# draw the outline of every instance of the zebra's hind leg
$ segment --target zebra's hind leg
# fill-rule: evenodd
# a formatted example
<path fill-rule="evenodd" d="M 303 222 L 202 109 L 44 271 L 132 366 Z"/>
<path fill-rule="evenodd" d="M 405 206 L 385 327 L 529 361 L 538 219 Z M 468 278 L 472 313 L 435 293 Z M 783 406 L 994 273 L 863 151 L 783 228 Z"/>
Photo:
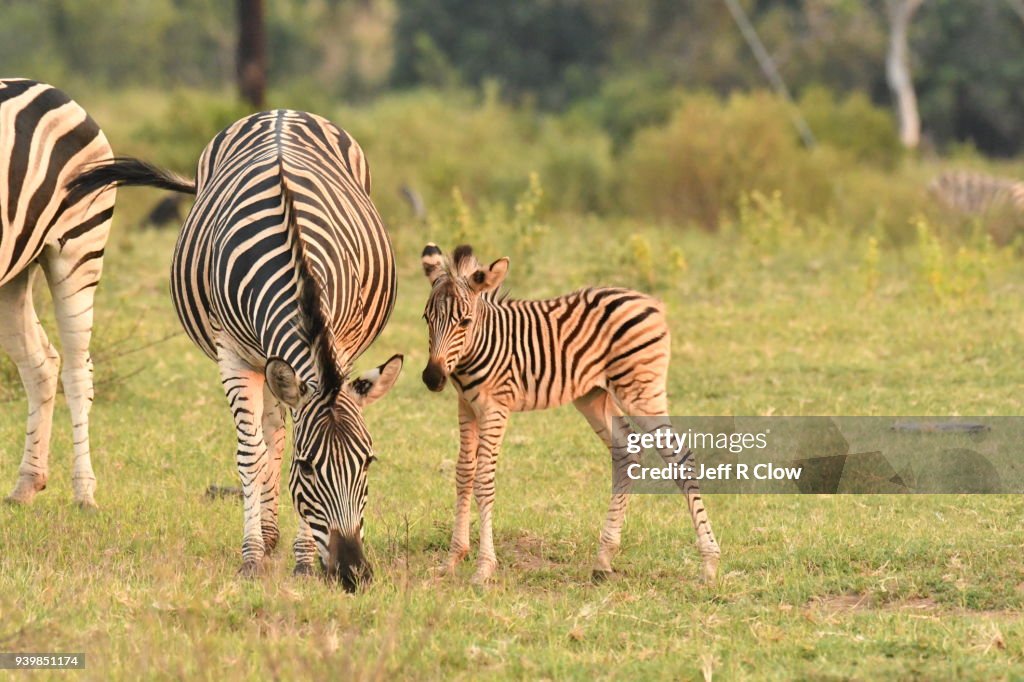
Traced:
<path fill-rule="evenodd" d="M 658 370 L 657 362 L 645 367 L 644 372 L 637 371 L 622 379 L 612 390 L 624 412 L 634 420 L 642 433 L 652 433 L 659 429 L 672 428 L 667 415 L 668 408 L 665 387 L 664 374 L 659 371 L 650 373 L 651 369 Z M 701 495 L 698 482 L 692 478 L 684 478 L 680 475 L 674 481 L 686 498 L 688 509 L 697 537 L 697 546 L 702 562 L 702 576 L 706 582 L 711 583 L 716 579 L 721 551 L 712 529 Z M 663 448 L 658 451 L 665 463 L 678 465 L 680 472 L 685 467 L 693 467 L 693 454 L 691 450 L 677 453 L 669 448 Z"/>
<path fill-rule="evenodd" d="M 706 511 L 697 480 L 680 475 L 674 481 L 685 496 L 688 509 L 697 537 L 697 546 L 702 562 L 702 575 L 705 581 L 710 583 L 715 581 L 721 553 L 719 545 L 714 535 L 708 515 Z M 669 448 L 662 448 L 659 453 L 666 464 L 676 464 L 679 472 L 694 466 L 693 450 L 677 453 Z M 670 428 L 670 423 L 666 416 L 643 416 L 643 411 L 633 416 L 643 433 L 651 433 L 659 429 Z"/>
<path fill-rule="evenodd" d="M 268 388 L 264 388 L 264 406 L 262 418 L 263 434 L 267 449 L 267 465 L 265 477 L 262 485 L 261 510 L 262 535 L 266 552 L 271 553 L 279 541 L 278 514 L 282 458 L 285 442 L 285 419 L 284 408 Z"/>
<path fill-rule="evenodd" d="M 613 490 L 604 525 L 600 534 L 598 554 L 592 575 L 595 582 L 603 581 L 613 575 L 612 562 L 619 550 L 621 542 L 621 533 L 627 508 L 632 481 L 625 473 L 629 464 L 639 460 L 639 456 L 628 454 L 624 438 L 630 428 L 609 393 L 601 388 L 596 388 L 574 402 L 574 406 L 581 412 L 597 435 L 609 450 L 611 456 L 613 473 Z"/>
<path fill-rule="evenodd" d="M 49 445 L 59 369 L 59 355 L 48 339 L 36 315 L 32 299 L 32 280 L 35 274 L 35 266 L 30 266 L 0 288 L 0 320 L 5 320 L 0 330 L 0 344 L 11 357 L 18 369 L 28 397 L 28 414 L 25 444 L 17 482 L 7 500 L 16 503 L 31 503 L 37 492 L 45 489 L 48 478 Z"/>
<path fill-rule="evenodd" d="M 94 398 L 93 365 L 89 350 L 93 326 L 95 293 L 102 271 L 104 247 L 110 219 L 105 225 L 95 228 L 86 242 L 70 241 L 60 248 L 47 246 L 41 261 L 51 290 L 64 357 L 64 363 L 61 377 L 70 414 L 73 441 L 72 484 L 74 501 L 82 508 L 96 508 L 95 493 L 97 481 L 91 462 L 89 431 L 89 417 Z"/>
<path fill-rule="evenodd" d="M 454 573 L 456 566 L 468 555 L 470 543 L 469 537 L 471 505 L 477 464 L 478 428 L 475 415 L 470 407 L 460 399 L 459 404 L 460 447 L 456 471 L 456 496 L 455 517 L 449 554 L 441 570 L 442 575 Z"/>
<path fill-rule="evenodd" d="M 267 459 L 267 445 L 264 439 L 262 426 L 264 378 L 263 373 L 254 369 L 233 351 L 217 340 L 218 363 L 223 389 L 228 399 L 236 427 L 237 443 L 237 464 L 243 492 L 244 510 L 244 524 L 242 554 L 243 562 L 239 572 L 242 577 L 252 578 L 260 574 L 266 552 L 262 529 L 261 499 L 263 483 L 266 479 Z"/>

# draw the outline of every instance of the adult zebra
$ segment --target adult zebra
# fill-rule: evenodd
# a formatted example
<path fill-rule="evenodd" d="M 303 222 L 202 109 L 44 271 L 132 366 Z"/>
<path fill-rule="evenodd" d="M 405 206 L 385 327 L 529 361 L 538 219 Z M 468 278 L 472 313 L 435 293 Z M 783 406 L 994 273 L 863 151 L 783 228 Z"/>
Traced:
<path fill-rule="evenodd" d="M 504 257 L 483 268 L 468 246 L 458 246 L 450 262 L 436 245 L 428 244 L 422 254 L 422 267 L 432 287 L 424 313 L 429 332 L 429 361 L 421 377 L 431 391 L 441 391 L 450 375 L 459 394 L 460 453 L 456 471 L 456 514 L 449 555 L 443 570 L 450 573 L 468 553 L 470 496 L 475 496 L 480 516 L 480 545 L 474 582 L 487 582 L 496 568 L 492 526 L 496 462 L 511 412 L 545 409 L 572 402 L 611 452 L 613 466 L 613 493 L 600 539 L 593 579 L 602 580 L 612 574 L 611 561 L 618 551 L 631 480 L 624 472 L 641 457 L 629 453 L 624 437 L 630 429 L 623 410 L 647 433 L 669 426 L 666 387 L 670 350 L 669 331 L 661 302 L 639 292 L 615 288 L 589 288 L 551 300 L 509 300 L 495 295 L 506 275 L 510 261 Z M 675 481 L 686 497 L 706 580 L 715 580 L 720 554 L 696 480 L 679 478 Z M 660 453 L 666 462 L 682 467 L 692 465 L 692 453 L 663 449 Z"/>
<path fill-rule="evenodd" d="M 171 292 L 180 320 L 191 339 L 216 362 L 237 428 L 237 460 L 245 503 L 242 575 L 256 576 L 265 553 L 276 545 L 280 469 L 284 438 L 284 406 L 291 408 L 295 425 L 295 448 L 289 481 L 301 528 L 295 542 L 296 572 L 310 572 L 317 551 L 328 572 L 351 590 L 371 573 L 362 546 L 367 469 L 373 459 L 372 444 L 360 410 L 390 389 L 401 368 L 401 355 L 352 381 L 346 380 L 354 362 L 381 332 L 392 310 L 396 290 L 394 258 L 388 237 L 370 197 L 370 173 L 361 148 L 347 133 L 317 115 L 288 110 L 276 110 L 247 116 L 215 136 L 202 153 L 195 183 L 134 159 L 119 159 L 85 173 L 72 183 L 77 193 L 111 185 L 150 185 L 197 194 L 172 257 Z"/>
<path fill-rule="evenodd" d="M 67 196 L 64 183 L 85 165 L 112 156 L 110 145 L 95 121 L 70 97 L 50 85 L 26 79 L 0 79 L 0 344 L 17 366 L 28 397 L 28 415 L 25 445 L 16 485 L 7 500 L 28 504 L 47 484 L 50 434 L 59 373 L 70 412 L 73 432 L 72 484 L 74 501 L 82 507 L 95 507 L 96 480 L 91 463 L 89 439 L 89 414 L 93 399 L 92 364 L 89 351 L 93 322 L 94 295 L 102 272 L 103 256 L 114 208 L 115 194 Z M 38 320 L 32 297 L 33 279 L 42 268 L 52 295 L 64 358 L 63 372 L 59 372 L 60 358 Z"/>

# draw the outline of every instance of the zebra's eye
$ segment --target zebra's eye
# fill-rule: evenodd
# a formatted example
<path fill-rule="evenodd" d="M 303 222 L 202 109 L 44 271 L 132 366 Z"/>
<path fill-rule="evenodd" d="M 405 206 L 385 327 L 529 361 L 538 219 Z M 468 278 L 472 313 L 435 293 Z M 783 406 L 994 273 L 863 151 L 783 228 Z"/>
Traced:
<path fill-rule="evenodd" d="M 460 320 L 459 325 L 460 327 L 465 328 L 469 326 L 471 322 L 471 319 L 467 317 Z"/>
<path fill-rule="evenodd" d="M 314 474 L 314 469 L 312 465 L 309 461 L 301 459 L 297 459 L 296 463 L 299 469 L 301 475 L 305 477 L 312 477 Z"/>

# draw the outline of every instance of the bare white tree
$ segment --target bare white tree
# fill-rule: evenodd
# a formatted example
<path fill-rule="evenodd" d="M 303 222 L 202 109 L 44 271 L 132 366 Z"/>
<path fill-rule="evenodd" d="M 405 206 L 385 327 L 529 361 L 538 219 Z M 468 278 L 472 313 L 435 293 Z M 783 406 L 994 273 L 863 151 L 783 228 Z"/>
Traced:
<path fill-rule="evenodd" d="M 910 70 L 908 40 L 908 29 L 913 16 L 925 0 L 886 0 L 886 10 L 889 26 L 889 45 L 886 62 L 887 81 L 895 97 L 899 120 L 900 139 L 904 146 L 911 149 L 916 148 L 920 141 L 920 119 Z"/>

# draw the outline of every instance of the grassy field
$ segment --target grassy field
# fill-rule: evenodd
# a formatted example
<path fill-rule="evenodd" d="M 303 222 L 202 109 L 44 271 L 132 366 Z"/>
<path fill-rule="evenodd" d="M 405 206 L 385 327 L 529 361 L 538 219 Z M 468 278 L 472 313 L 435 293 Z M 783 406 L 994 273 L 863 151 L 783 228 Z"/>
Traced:
<path fill-rule="evenodd" d="M 608 456 L 573 408 L 515 416 L 499 466 L 496 537 L 500 567 L 492 589 L 470 588 L 471 561 L 455 579 L 438 583 L 431 574 L 446 552 L 452 516 L 457 435 L 454 394 L 430 395 L 417 377 L 425 362 L 426 338 L 420 315 L 427 290 L 417 257 L 427 237 L 447 237 L 436 227 L 392 226 L 400 267 L 399 300 L 390 325 L 360 366 L 405 352 L 407 366 L 393 393 L 367 413 L 381 459 L 372 473 L 367 538 L 377 580 L 358 596 L 290 573 L 295 514 L 286 502 L 282 526 L 286 540 L 258 583 L 237 579 L 242 514 L 238 501 L 205 499 L 208 484 L 234 485 L 233 430 L 213 365 L 181 335 L 166 289 L 173 232 L 143 232 L 135 224 L 153 195 L 125 190 L 99 293 L 94 351 L 99 384 L 91 423 L 100 513 L 81 513 L 70 503 L 68 411 L 57 408 L 50 486 L 30 508 L 0 506 L 0 649 L 7 651 L 86 651 L 89 679 L 303 677 L 341 674 L 361 679 L 501 677 L 505 678 L 818 679 L 1007 679 L 1024 676 L 1024 535 L 1019 498 L 1007 496 L 713 496 L 707 504 L 723 550 L 719 584 L 704 587 L 685 506 L 677 496 L 637 496 L 629 512 L 617 580 L 596 587 L 588 580 L 609 490 Z M 1021 265 L 1012 255 L 973 244 L 956 251 L 922 229 L 919 243 L 900 251 L 874 248 L 866 236 L 849 238 L 793 228 L 767 215 L 714 237 L 573 218 L 553 219 L 533 237 L 481 235 L 481 257 L 503 247 L 520 251 L 508 279 L 515 296 L 545 295 L 597 282 L 649 287 L 669 304 L 674 336 L 670 396 L 675 414 L 802 415 L 1018 414 L 1023 322 Z M 24 425 L 23 396 L 10 361 L 0 358 L 0 434 L 3 486 L 13 485 Z M 37 295 L 52 329 L 47 295 Z"/>

